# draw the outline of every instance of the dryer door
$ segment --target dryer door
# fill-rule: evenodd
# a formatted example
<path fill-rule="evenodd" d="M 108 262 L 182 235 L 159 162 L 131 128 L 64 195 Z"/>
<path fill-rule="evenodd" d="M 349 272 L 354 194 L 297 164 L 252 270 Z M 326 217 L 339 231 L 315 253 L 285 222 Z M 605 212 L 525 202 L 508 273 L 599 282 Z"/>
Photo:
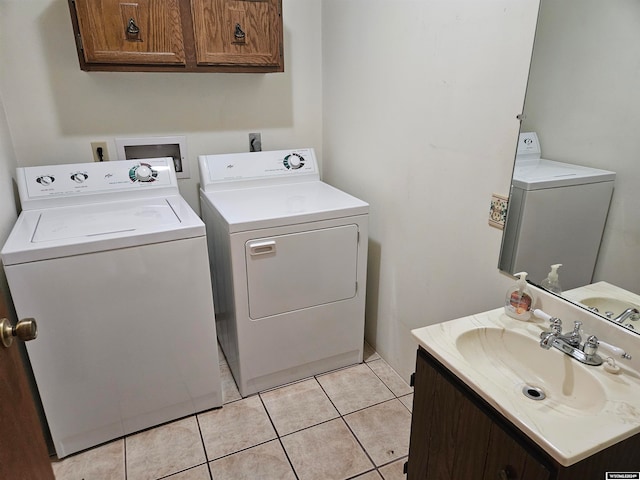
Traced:
<path fill-rule="evenodd" d="M 352 298 L 356 295 L 357 258 L 358 248 L 358 226 L 353 224 L 276 236 L 253 239 L 245 243 L 245 251 L 250 319 L 255 320 L 292 311 Z"/>

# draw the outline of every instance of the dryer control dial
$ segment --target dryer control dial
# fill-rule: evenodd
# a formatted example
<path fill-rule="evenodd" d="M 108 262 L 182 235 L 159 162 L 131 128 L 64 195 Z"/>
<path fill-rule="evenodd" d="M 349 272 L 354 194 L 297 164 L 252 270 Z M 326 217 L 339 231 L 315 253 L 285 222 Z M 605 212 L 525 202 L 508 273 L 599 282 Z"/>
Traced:
<path fill-rule="evenodd" d="M 158 176 L 158 172 L 151 167 L 151 165 L 145 163 L 141 163 L 131 168 L 129 172 L 129 176 L 132 182 L 153 182 L 156 178 Z"/>
<path fill-rule="evenodd" d="M 85 172 L 77 172 L 73 174 L 72 174 L 70 178 L 75 182 L 78 183 L 83 183 L 88 178 L 88 174 Z"/>
<path fill-rule="evenodd" d="M 288 169 L 298 169 L 304 166 L 305 160 L 303 156 L 297 153 L 293 153 L 286 156 L 283 161 L 284 166 Z"/>
<path fill-rule="evenodd" d="M 55 177 L 51 175 L 45 175 L 38 177 L 36 180 L 39 184 L 47 186 L 47 185 L 51 185 L 55 180 Z"/>

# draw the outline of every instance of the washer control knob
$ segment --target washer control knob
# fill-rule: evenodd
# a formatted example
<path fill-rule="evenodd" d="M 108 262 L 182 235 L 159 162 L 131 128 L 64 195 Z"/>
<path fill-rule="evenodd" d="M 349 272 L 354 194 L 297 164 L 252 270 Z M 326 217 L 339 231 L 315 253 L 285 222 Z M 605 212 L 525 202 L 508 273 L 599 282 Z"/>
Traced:
<path fill-rule="evenodd" d="M 82 183 L 88 178 L 88 174 L 84 172 L 77 172 L 73 174 L 72 173 L 71 178 L 72 180 L 78 183 Z"/>
<path fill-rule="evenodd" d="M 54 176 L 48 175 L 44 175 L 37 178 L 36 181 L 42 185 L 51 185 L 55 180 Z"/>
<path fill-rule="evenodd" d="M 152 177 L 152 170 L 149 166 L 145 165 L 140 165 L 136 170 L 136 176 L 137 180 L 145 182 L 150 180 Z"/>
<path fill-rule="evenodd" d="M 288 169 L 298 169 L 304 166 L 305 161 L 304 157 L 297 153 L 293 153 L 286 156 L 283 162 L 284 166 Z"/>
<path fill-rule="evenodd" d="M 129 173 L 129 177 L 132 182 L 143 182 L 145 183 L 154 181 L 158 175 L 158 172 L 151 167 L 151 165 L 144 163 L 140 163 L 140 164 L 130 169 Z"/>

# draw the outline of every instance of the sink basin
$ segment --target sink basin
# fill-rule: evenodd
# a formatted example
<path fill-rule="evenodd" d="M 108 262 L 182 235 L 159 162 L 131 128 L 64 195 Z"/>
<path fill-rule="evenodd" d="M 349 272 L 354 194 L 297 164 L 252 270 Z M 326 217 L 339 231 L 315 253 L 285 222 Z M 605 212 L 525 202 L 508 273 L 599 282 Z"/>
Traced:
<path fill-rule="evenodd" d="M 527 322 L 511 318 L 500 308 L 412 330 L 412 334 L 422 349 L 442 365 L 563 466 L 569 466 L 640 432 L 640 410 L 637 397 L 640 390 L 640 356 L 640 337 L 541 290 L 537 291 L 540 309 L 558 314 L 566 320 L 565 330 L 570 328 L 571 320 L 583 321 L 585 334 L 594 334 L 634 354 L 632 359 L 619 360 L 619 374 L 612 374 L 602 366 L 587 366 L 556 349 L 544 350 L 539 345 L 541 331 L 548 329 L 548 322 L 535 318 Z M 588 297 L 620 297 L 608 294 L 577 292 L 573 302 Z M 638 305 L 640 301 L 628 300 Z"/>
<path fill-rule="evenodd" d="M 491 327 L 479 327 L 461 333 L 456 340 L 456 348 L 472 368 L 478 372 L 491 372 L 491 376 L 502 388 L 512 391 L 518 400 L 560 410 L 568 409 L 585 413 L 598 413 L 606 403 L 606 394 L 599 381 L 588 369 L 593 367 L 585 366 L 556 349 L 545 350 L 540 347 L 539 340 L 532 335 L 525 335 L 514 331 Z M 546 397 L 539 401 L 527 397 L 521 392 L 526 386 L 534 387 L 543 391 Z"/>
<path fill-rule="evenodd" d="M 616 317 L 629 308 L 638 308 L 640 311 L 640 307 L 626 301 L 608 297 L 590 297 L 579 300 L 581 301 L 579 302 L 589 308 L 597 308 L 599 312 L 598 313 L 604 316 L 606 312 L 613 312 L 613 317 Z"/>

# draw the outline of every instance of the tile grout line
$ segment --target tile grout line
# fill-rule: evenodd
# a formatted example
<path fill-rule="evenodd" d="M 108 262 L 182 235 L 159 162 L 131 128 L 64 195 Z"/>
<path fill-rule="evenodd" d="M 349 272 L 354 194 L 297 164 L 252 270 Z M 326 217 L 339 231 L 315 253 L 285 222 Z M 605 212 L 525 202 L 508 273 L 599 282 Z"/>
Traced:
<path fill-rule="evenodd" d="M 378 472 L 380 476 L 382 476 L 378 471 L 375 463 L 358 438 L 348 424 L 344 418 L 344 416 L 337 407 L 316 376 L 314 376 L 315 381 L 316 381 L 325 395 L 329 400 L 336 410 L 340 418 L 356 441 L 369 460 L 373 466 L 373 470 L 367 470 L 367 471 L 358 473 L 356 477 L 370 471 L 374 471 Z M 332 419 L 328 421 L 336 420 Z M 306 428 L 312 428 L 311 426 Z M 355 478 L 353 477 L 347 477 L 350 478 Z"/>
<path fill-rule="evenodd" d="M 205 464 L 207 467 L 210 479 L 213 479 L 213 477 L 209 460 L 208 454 L 204 440 L 204 438 L 200 424 L 198 416 L 198 414 L 193 415 L 195 418 L 203 449 L 205 457 Z M 196 467 L 192 467 L 190 468 L 194 468 Z"/>
<path fill-rule="evenodd" d="M 382 383 L 389 389 L 394 396 L 396 401 L 397 399 L 400 403 L 409 413 L 412 417 L 412 410 L 400 400 L 401 397 L 395 394 L 391 388 L 387 386 L 386 382 L 369 366 L 367 361 L 367 365 L 377 378 L 379 378 Z M 405 456 L 403 456 L 398 459 L 392 460 L 380 466 L 380 467 L 376 466 L 376 470 L 380 475 L 380 476 L 384 478 L 384 476 L 379 472 L 379 468 L 385 466 L 389 465 L 395 462 L 404 458 L 408 458 L 408 454 Z M 402 395 L 402 397 L 413 394 L 413 387 L 410 388 L 412 388 L 412 392 L 408 394 Z M 391 368 L 381 356 L 379 360 L 381 360 L 385 363 Z M 379 405 L 385 402 L 380 402 L 382 403 L 376 404 Z M 378 362 L 378 359 L 374 360 Z M 358 411 L 361 411 L 365 409 L 362 409 Z M 394 371 L 396 374 L 398 373 Z M 354 413 L 356 412 L 351 412 Z"/>
<path fill-rule="evenodd" d="M 316 379 L 321 388 L 330 401 L 334 406 L 343 421 L 366 455 L 374 466 L 374 470 L 359 473 L 359 474 L 353 477 L 350 477 L 346 480 L 354 479 L 361 475 L 368 473 L 375 470 L 384 480 L 384 476 L 380 473 L 379 468 L 393 463 L 407 457 L 408 456 L 403 456 L 398 459 L 392 460 L 379 467 L 371 457 L 368 452 L 362 444 L 357 436 L 348 423 L 345 418 L 347 416 L 387 402 L 394 400 L 399 401 L 406 410 L 412 415 L 412 413 L 406 405 L 401 401 L 399 396 L 395 393 L 379 375 L 373 370 L 369 364 L 371 362 L 362 361 L 369 369 L 391 393 L 394 398 L 382 401 L 345 414 L 343 415 L 337 408 L 331 399 L 328 393 L 323 388 L 321 383 Z M 386 364 L 386 361 L 381 357 L 379 358 L 372 361 L 381 361 Z M 403 395 L 404 396 L 412 394 L 413 392 Z"/>
<path fill-rule="evenodd" d="M 206 461 L 205 463 L 203 463 L 197 464 L 187 468 L 174 472 L 168 474 L 154 479 L 152 480 L 164 480 L 169 478 L 172 476 L 187 472 L 198 467 L 205 465 L 207 465 Z"/>
<path fill-rule="evenodd" d="M 351 428 L 348 423 L 342 415 L 340 418 L 343 422 L 360 447 L 367 457 L 373 466 L 373 470 L 378 471 L 377 465 L 365 448 L 362 444 L 360 440 L 355 433 Z M 368 471 L 358 473 L 357 475 L 352 477 L 347 478 L 354 478 L 365 473 L 369 472 L 371 470 L 366 470 Z"/>
<path fill-rule="evenodd" d="M 372 362 L 362 362 L 367 365 L 374 375 L 389 389 L 394 396 L 394 397 L 398 399 L 400 398 L 387 384 L 382 378 L 382 377 L 375 372 L 368 364 Z M 404 380 L 393 369 L 384 359 L 380 358 L 373 361 L 383 360 L 382 361 L 404 382 Z M 405 396 L 413 393 L 413 389 L 414 388 L 407 384 L 410 388 L 412 388 L 412 392 L 407 394 L 402 395 L 400 396 Z"/>
<path fill-rule="evenodd" d="M 276 435 L 278 441 L 280 445 L 291 468 L 296 480 L 299 480 L 299 476 L 294 467 L 287 451 L 284 445 L 280 434 L 274 423 L 263 399 L 261 394 L 258 392 L 258 396 Z"/>
<path fill-rule="evenodd" d="M 127 480 L 128 478 L 127 456 L 127 438 L 126 435 L 123 439 L 123 450 L 124 470 L 124 480 Z"/>

